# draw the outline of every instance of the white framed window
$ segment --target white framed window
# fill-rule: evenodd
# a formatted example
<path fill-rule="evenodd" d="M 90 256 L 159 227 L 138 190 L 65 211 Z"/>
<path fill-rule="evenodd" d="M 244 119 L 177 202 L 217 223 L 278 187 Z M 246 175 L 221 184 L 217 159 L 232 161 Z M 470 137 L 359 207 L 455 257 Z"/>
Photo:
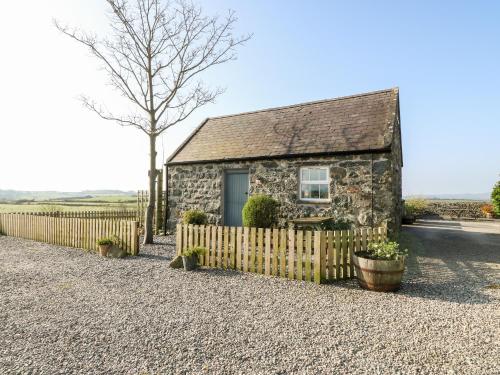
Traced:
<path fill-rule="evenodd" d="M 326 202 L 330 200 L 329 185 L 329 167 L 315 167 L 304 167 L 300 168 L 300 199 L 305 201 Z"/>

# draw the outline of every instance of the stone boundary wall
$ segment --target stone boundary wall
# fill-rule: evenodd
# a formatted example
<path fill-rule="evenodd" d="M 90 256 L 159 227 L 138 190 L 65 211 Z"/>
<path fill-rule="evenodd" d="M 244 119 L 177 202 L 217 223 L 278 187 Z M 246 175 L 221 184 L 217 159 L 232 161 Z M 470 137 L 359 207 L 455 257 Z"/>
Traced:
<path fill-rule="evenodd" d="M 453 201 L 441 200 L 443 201 L 435 200 L 428 200 L 428 205 L 425 211 L 421 216 L 438 216 L 444 218 L 450 217 L 453 218 L 483 218 L 484 216 L 481 210 L 482 206 L 491 202 L 483 201 Z"/>

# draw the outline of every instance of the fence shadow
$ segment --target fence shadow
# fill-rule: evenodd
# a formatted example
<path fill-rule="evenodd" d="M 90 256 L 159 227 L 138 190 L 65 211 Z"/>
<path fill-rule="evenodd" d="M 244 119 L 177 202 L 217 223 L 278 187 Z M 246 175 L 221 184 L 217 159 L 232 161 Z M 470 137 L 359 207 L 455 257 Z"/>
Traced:
<path fill-rule="evenodd" d="M 457 283 L 456 281 L 440 282 L 429 282 L 421 280 L 414 281 L 410 280 L 403 283 L 402 288 L 397 292 L 403 295 L 410 297 L 421 298 L 469 305 L 486 304 L 495 300 L 495 298 L 488 294 L 484 293 L 487 289 L 483 286 L 476 284 L 471 285 L 466 283 Z"/>
<path fill-rule="evenodd" d="M 410 254 L 407 260 L 407 269 L 404 276 L 404 283 L 400 293 L 413 297 L 418 297 L 451 302 L 470 304 L 481 304 L 491 302 L 494 298 L 485 293 L 485 286 L 495 282 L 498 273 L 492 265 L 500 262 L 500 254 L 494 251 L 495 245 L 500 244 L 500 234 L 467 232 L 462 230 L 447 231 L 446 228 L 435 228 L 432 223 L 430 227 L 405 227 L 400 240 L 402 245 L 410 249 Z"/>

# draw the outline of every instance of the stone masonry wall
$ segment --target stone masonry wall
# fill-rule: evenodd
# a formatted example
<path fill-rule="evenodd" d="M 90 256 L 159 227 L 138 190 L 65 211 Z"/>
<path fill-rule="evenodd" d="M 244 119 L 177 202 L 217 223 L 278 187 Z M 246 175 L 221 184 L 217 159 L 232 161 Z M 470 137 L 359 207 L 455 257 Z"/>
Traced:
<path fill-rule="evenodd" d="M 391 232 L 397 231 L 399 223 L 396 211 L 401 202 L 396 202 L 393 184 L 394 171 L 391 153 L 322 157 L 215 163 L 176 165 L 168 165 L 169 217 L 168 225 L 171 229 L 181 217 L 183 212 L 189 209 L 199 209 L 205 211 L 208 215 L 210 223 L 219 225 L 223 224 L 223 214 L 224 170 L 248 168 L 250 183 L 250 194 L 260 193 L 270 195 L 280 202 L 279 225 L 285 227 L 288 220 L 300 217 L 315 216 L 329 216 L 350 221 L 357 227 L 364 226 L 377 226 L 387 221 Z M 330 171 L 330 203 L 313 203 L 301 201 L 299 197 L 299 171 L 302 166 L 328 166 Z"/>

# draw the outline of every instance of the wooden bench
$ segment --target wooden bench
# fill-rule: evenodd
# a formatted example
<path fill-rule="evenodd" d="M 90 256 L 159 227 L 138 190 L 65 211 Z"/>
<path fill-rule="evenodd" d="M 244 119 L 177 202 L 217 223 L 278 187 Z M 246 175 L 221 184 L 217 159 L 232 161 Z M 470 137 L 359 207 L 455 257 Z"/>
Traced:
<path fill-rule="evenodd" d="M 291 223 L 293 228 L 300 229 L 307 229 L 320 230 L 323 228 L 323 224 L 324 224 L 333 220 L 335 218 L 331 217 L 307 217 L 303 218 L 299 218 L 288 221 Z"/>

